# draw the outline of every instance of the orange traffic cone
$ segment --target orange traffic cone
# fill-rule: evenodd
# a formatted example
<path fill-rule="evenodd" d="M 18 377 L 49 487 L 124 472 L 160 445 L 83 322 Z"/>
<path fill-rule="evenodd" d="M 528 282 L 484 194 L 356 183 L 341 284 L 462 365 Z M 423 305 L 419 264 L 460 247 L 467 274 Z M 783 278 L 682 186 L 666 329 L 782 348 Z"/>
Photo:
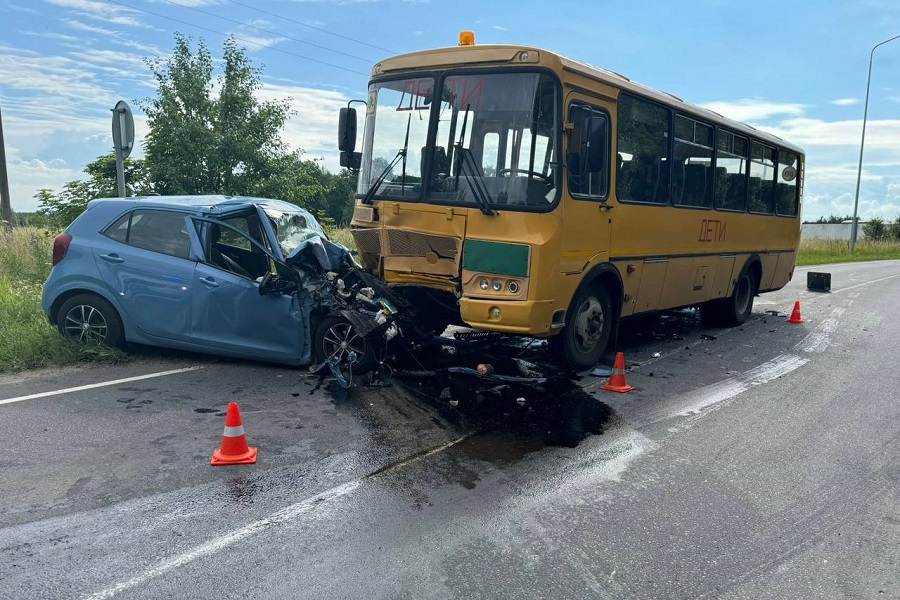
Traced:
<path fill-rule="evenodd" d="M 803 323 L 804 319 L 801 317 L 800 308 L 800 302 L 796 300 L 792 312 L 790 316 L 787 320 L 788 323 Z"/>
<path fill-rule="evenodd" d="M 211 465 L 252 464 L 257 461 L 257 447 L 249 447 L 243 428 L 242 421 L 237 403 L 232 402 L 228 405 L 221 447 L 213 453 Z"/>
<path fill-rule="evenodd" d="M 613 368 L 611 370 L 611 377 L 606 385 L 601 386 L 601 389 L 611 391 L 623 393 L 631 391 L 635 388 L 627 384 L 625 372 L 625 365 L 624 354 L 621 352 L 617 352 Z"/>

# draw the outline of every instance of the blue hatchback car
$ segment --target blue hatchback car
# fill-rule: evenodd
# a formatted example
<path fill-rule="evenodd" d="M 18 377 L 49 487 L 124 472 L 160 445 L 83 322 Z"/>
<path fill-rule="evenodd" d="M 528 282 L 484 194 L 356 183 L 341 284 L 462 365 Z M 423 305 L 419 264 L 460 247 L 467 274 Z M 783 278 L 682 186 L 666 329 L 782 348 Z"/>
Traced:
<path fill-rule="evenodd" d="M 64 336 L 114 346 L 129 342 L 296 365 L 310 364 L 315 358 L 372 363 L 375 344 L 366 335 L 377 329 L 380 335 L 389 327 L 369 286 L 359 298 L 367 309 L 351 314 L 350 284 L 338 279 L 341 272 L 352 274 L 354 264 L 345 248 L 330 241 L 312 214 L 290 203 L 276 200 L 219 196 L 187 196 L 96 199 L 53 243 L 53 269 L 43 288 L 42 308 Z"/>

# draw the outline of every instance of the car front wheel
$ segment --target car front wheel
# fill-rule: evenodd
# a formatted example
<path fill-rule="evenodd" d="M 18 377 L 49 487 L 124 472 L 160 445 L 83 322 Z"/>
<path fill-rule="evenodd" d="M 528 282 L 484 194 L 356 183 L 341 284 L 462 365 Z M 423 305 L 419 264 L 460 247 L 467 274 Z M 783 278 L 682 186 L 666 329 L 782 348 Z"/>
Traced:
<path fill-rule="evenodd" d="M 374 368 L 377 362 L 376 349 L 374 343 L 360 335 L 356 328 L 346 318 L 335 316 L 328 316 L 321 321 L 316 329 L 314 337 L 314 350 L 318 361 L 332 360 L 342 367 L 349 366 L 354 358 L 352 369 L 354 373 L 364 373 Z"/>
<path fill-rule="evenodd" d="M 120 318 L 113 306 L 104 299 L 93 294 L 79 294 L 67 300 L 60 308 L 56 317 L 56 324 L 58 329 L 63 336 L 76 342 L 114 347 L 120 346 L 123 341 L 123 326 Z"/>

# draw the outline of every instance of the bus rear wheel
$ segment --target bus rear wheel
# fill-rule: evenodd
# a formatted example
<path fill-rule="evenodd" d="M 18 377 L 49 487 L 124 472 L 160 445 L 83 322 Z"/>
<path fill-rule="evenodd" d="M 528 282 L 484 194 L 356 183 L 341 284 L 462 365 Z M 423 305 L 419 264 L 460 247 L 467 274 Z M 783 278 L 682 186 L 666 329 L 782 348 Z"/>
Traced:
<path fill-rule="evenodd" d="M 590 368 L 599 362 L 609 341 L 614 321 L 611 299 L 608 290 L 603 286 L 594 284 L 581 291 L 573 300 L 568 311 L 564 329 L 551 341 L 558 357 L 568 365 L 579 370 Z"/>
<path fill-rule="evenodd" d="M 703 304 L 700 308 L 704 324 L 712 326 L 737 326 L 746 322 L 752 311 L 753 300 L 756 289 L 755 279 L 750 271 L 746 270 L 739 277 L 736 283 L 731 297 Z"/>

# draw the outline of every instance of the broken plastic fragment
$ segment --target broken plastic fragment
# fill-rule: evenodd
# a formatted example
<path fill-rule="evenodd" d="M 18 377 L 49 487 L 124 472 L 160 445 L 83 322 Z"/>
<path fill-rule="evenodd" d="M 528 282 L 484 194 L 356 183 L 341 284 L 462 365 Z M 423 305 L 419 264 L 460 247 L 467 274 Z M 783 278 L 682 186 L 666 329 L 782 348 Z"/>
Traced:
<path fill-rule="evenodd" d="M 611 370 L 603 368 L 597 367 L 590 371 L 590 375 L 597 377 L 607 377 L 611 375 Z"/>

